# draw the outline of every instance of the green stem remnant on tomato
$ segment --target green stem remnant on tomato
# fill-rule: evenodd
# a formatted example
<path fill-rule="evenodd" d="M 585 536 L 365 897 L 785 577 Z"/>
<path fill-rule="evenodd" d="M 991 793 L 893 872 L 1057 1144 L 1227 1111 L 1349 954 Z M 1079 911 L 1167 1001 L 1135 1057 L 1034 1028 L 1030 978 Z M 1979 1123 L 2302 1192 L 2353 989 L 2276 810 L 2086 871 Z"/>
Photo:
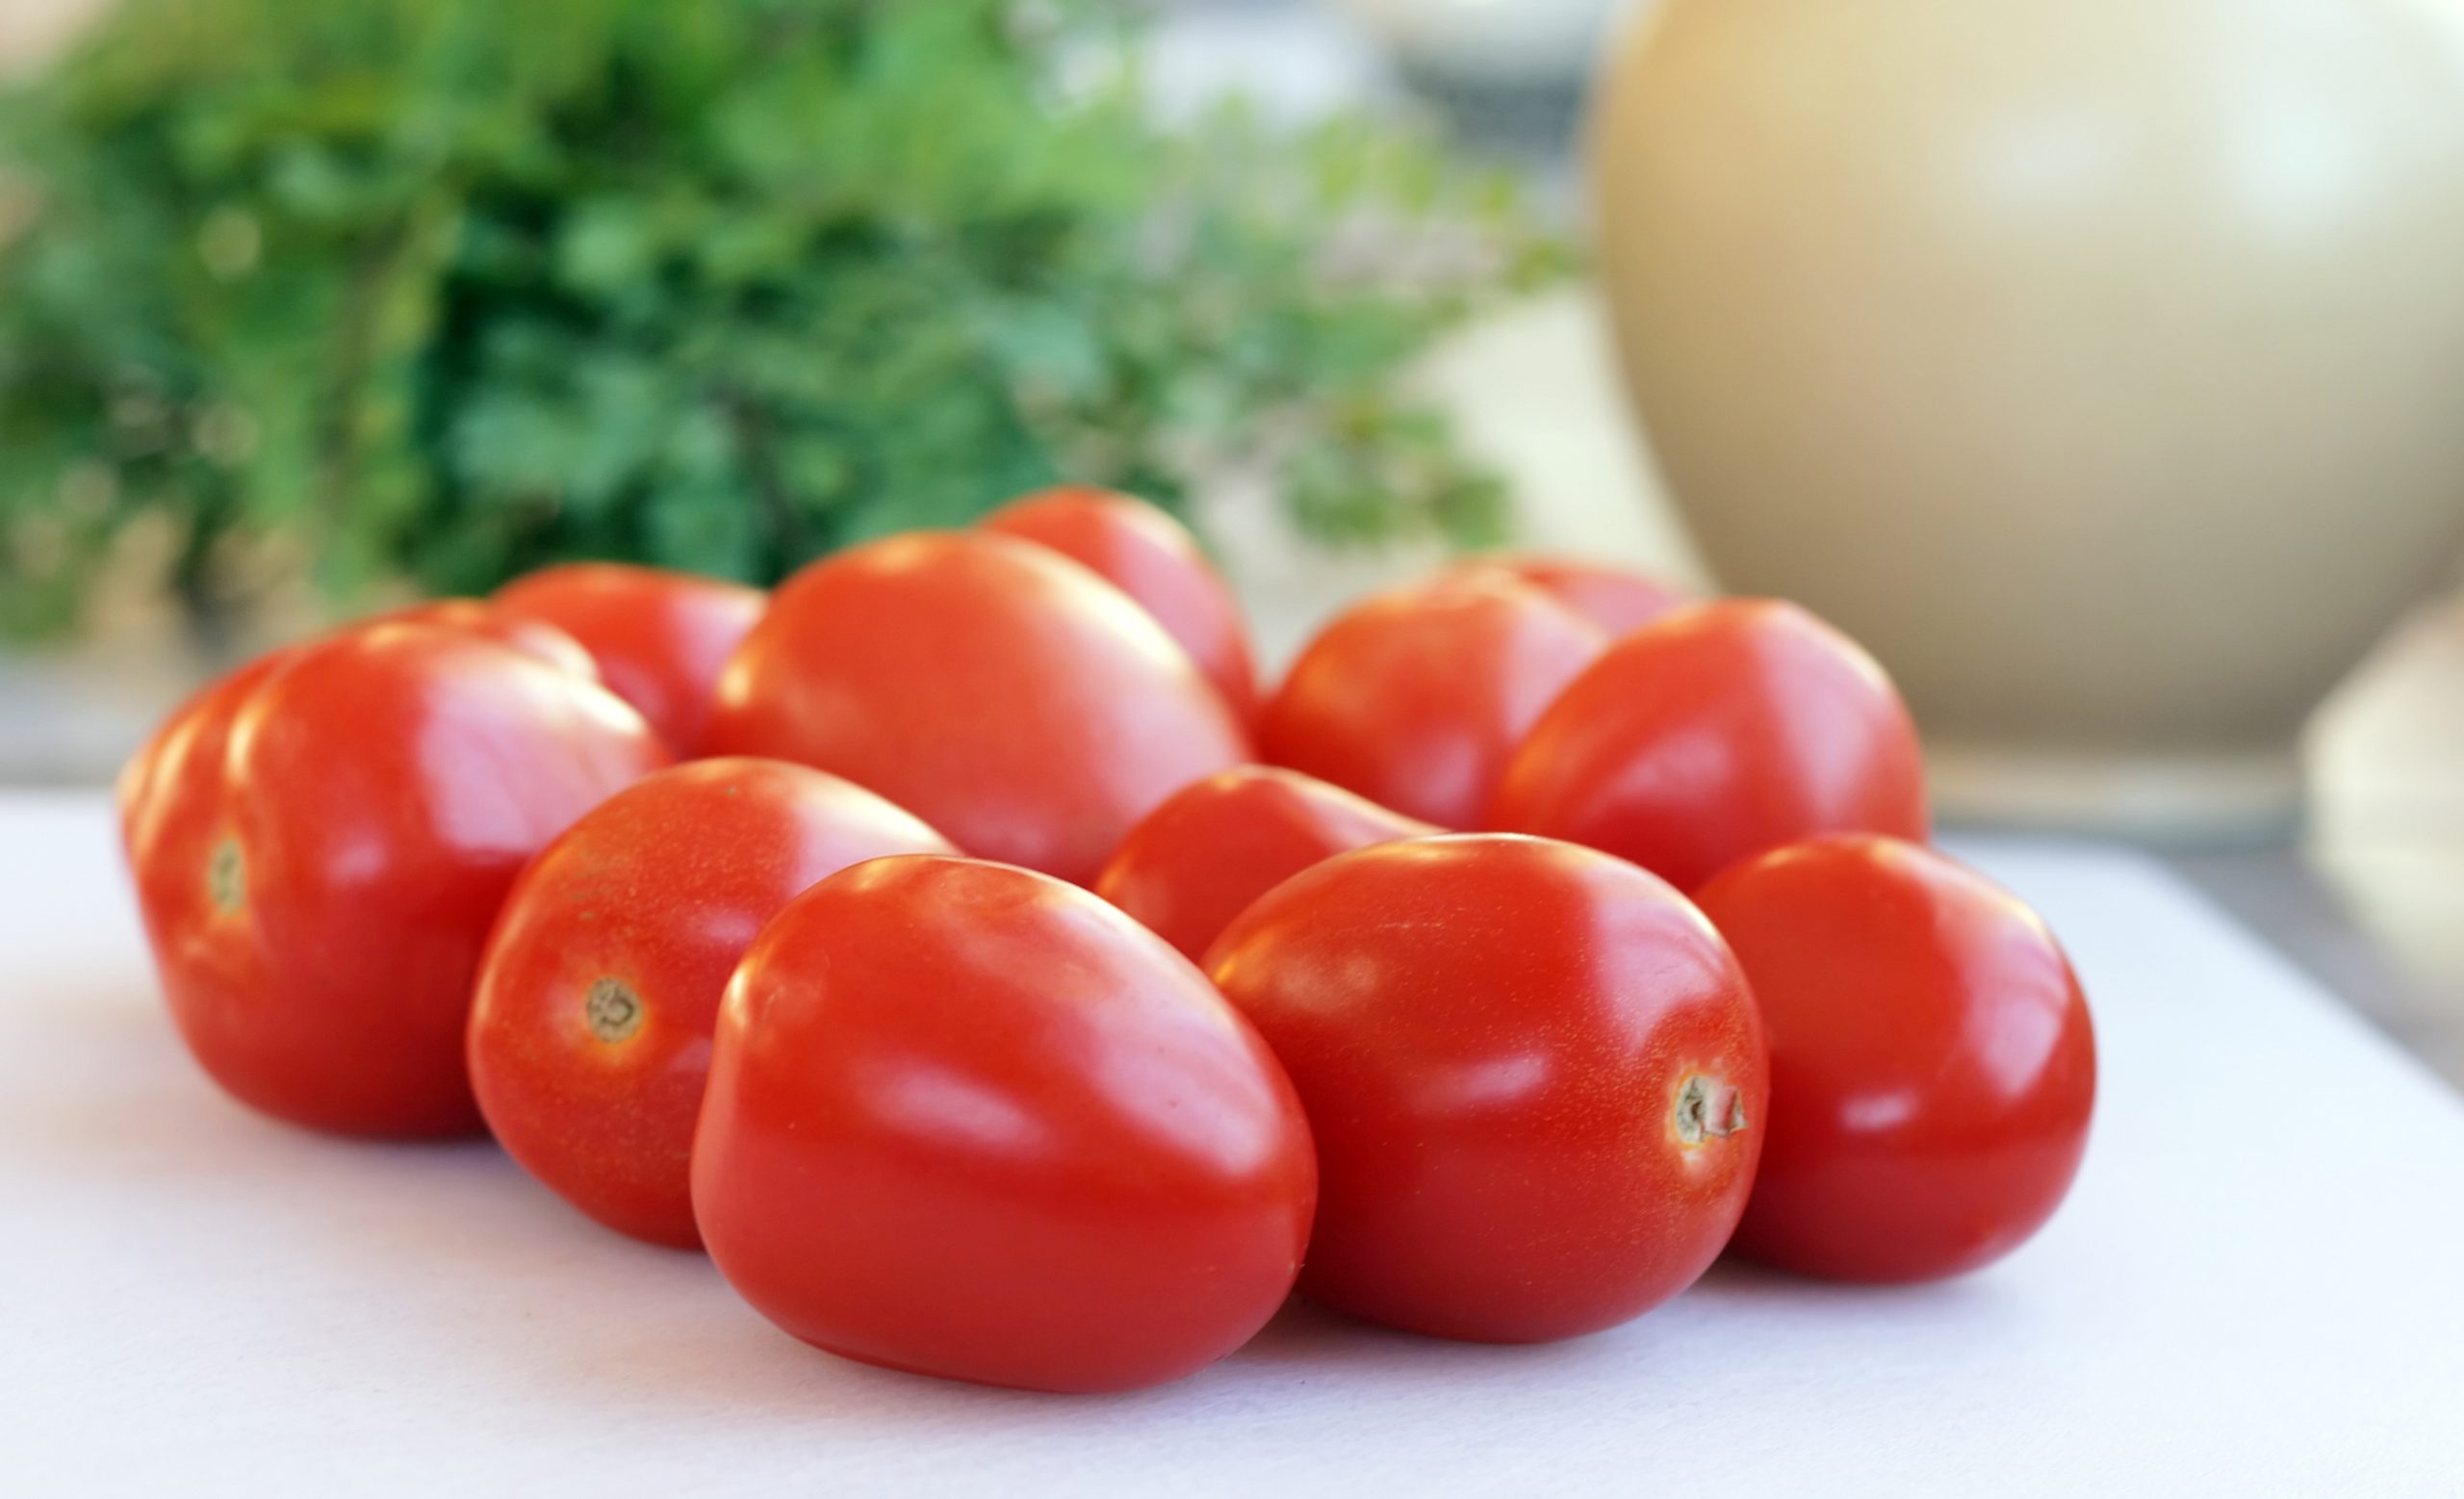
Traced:
<path fill-rule="evenodd" d="M 217 911 L 225 914 L 237 913 L 244 903 L 246 890 L 244 855 L 236 836 L 226 835 L 214 847 L 210 855 L 206 875 L 209 897 Z"/>
<path fill-rule="evenodd" d="M 1734 1085 L 1697 1073 L 1686 1076 L 1678 1093 L 1674 1112 L 1675 1126 L 1681 1143 L 1695 1147 L 1708 1138 L 1724 1137 L 1743 1130 L 1748 1125 L 1741 1092 Z"/>
<path fill-rule="evenodd" d="M 592 1034 L 600 1041 L 612 1045 L 626 1041 L 639 1031 L 644 1019 L 644 1008 L 636 992 L 623 981 L 611 976 L 603 976 L 592 983 L 586 995 L 585 1018 Z"/>

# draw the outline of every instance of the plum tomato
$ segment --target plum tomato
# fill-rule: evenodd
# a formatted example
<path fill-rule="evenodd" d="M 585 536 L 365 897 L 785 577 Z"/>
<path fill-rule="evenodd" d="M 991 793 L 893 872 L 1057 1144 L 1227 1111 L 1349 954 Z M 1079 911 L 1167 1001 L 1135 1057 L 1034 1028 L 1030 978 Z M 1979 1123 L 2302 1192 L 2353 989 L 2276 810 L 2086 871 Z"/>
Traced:
<path fill-rule="evenodd" d="M 368 616 L 344 627 L 346 632 L 380 623 L 424 624 L 473 632 L 517 649 L 587 681 L 604 683 L 592 656 L 581 643 L 556 625 L 501 609 L 487 601 L 465 598 L 444 598 L 398 607 Z"/>
<path fill-rule="evenodd" d="M 296 1124 L 342 1133 L 403 1138 L 466 1133 L 480 1125 L 464 1062 L 463 1032 L 480 950 L 506 892 L 530 857 L 593 806 L 669 759 L 656 737 L 633 710 L 600 685 L 485 634 L 413 619 L 381 621 L 266 657 L 189 700 L 133 761 L 121 778 L 123 831 L 142 917 L 173 1017 L 190 1049 L 219 1086 L 248 1105 Z"/>
<path fill-rule="evenodd" d="M 1493 570 L 1430 580 L 1376 594 L 1340 615 L 1308 644 L 1261 715 L 1260 758 L 1321 778 L 1401 813 L 1448 828 L 1476 827 L 1507 758 L 1542 711 L 1602 650 L 1606 639 L 1597 627 L 1536 587 Z"/>
<path fill-rule="evenodd" d="M 1250 759 L 1245 732 L 1190 659 L 1147 613 L 1091 572 L 1040 545 L 989 532 L 913 532 L 860 546 L 814 564 L 785 582 L 722 675 L 710 743 L 714 751 L 795 760 L 841 775 L 914 812 L 967 852 L 1086 882 L 1138 819 L 1189 781 Z"/>
<path fill-rule="evenodd" d="M 1087 566 L 1141 604 L 1190 656 L 1245 725 L 1254 718 L 1259 699 L 1252 656 L 1240 607 L 1189 530 L 1161 508 L 1130 495 L 1073 484 L 1042 490 L 1008 504 L 976 522 L 977 527 L 1039 543 Z"/>
<path fill-rule="evenodd" d="M 1175 793 L 1132 829 L 1091 888 L 1194 960 L 1199 959 L 1223 927 L 1246 906 L 1286 878 L 1335 854 L 1381 841 L 1437 833 L 1435 826 L 1401 815 L 1315 778 L 1278 767 L 1247 765 L 1205 777 Z"/>
<path fill-rule="evenodd" d="M 1459 571 L 1502 570 L 1542 589 L 1613 636 L 1621 635 L 1690 602 L 1686 593 L 1633 571 L 1581 558 L 1531 554 L 1495 554 L 1476 556 L 1460 565 Z"/>
<path fill-rule="evenodd" d="M 1950 1276 L 2000 1258 L 2036 1232 L 2061 1203 L 2082 1159 L 2093 1102 L 2096 1056 L 2087 1001 L 2061 948 L 2035 912 L 1999 888 L 1943 855 L 1891 838 L 1842 835 L 1775 851 L 1725 872 L 1700 892 L 1701 906 L 1735 950 L 1757 995 L 1770 1048 L 1773 1120 L 1735 1247 L 1750 1256 L 1802 1273 L 1859 1281 L 1904 1281 Z"/>
<path fill-rule="evenodd" d="M 654 567 L 603 562 L 560 564 L 533 572 L 500 587 L 491 601 L 502 612 L 559 628 L 588 652 L 608 687 L 636 708 L 680 758 L 702 755 L 718 673 L 765 607 L 765 593 L 738 583 Z"/>
<path fill-rule="evenodd" d="M 1424 1333 L 1499 1343 L 1547 1340 L 1607 1329 L 1662 1303 L 1695 1280 L 1727 1244 L 1754 1176 L 1767 1099 L 1763 1045 L 1745 979 L 1724 943 L 1693 906 L 1657 877 L 1604 853 L 1553 840 L 1477 833 L 1389 842 L 1336 856 L 1280 884 L 1232 921 L 1205 964 L 1221 992 L 1252 1021 L 1286 1067 L 1311 1123 L 1322 1171 L 1318 1224 L 1299 1289 L 1341 1311 Z"/>
<path fill-rule="evenodd" d="M 720 997 L 731 972 L 762 924 L 808 886 L 849 865 L 891 853 L 955 852 L 930 826 L 873 793 L 819 770 L 777 761 L 715 758 L 650 774 L 589 812 L 532 860 L 508 895 L 483 956 L 468 1035 L 469 1064 L 480 1109 L 497 1140 L 535 1177 L 594 1219 L 637 1238 L 689 1249 L 700 1243 L 691 1211 L 688 1162 Z"/>
<path fill-rule="evenodd" d="M 1122 1390 L 1186 1376 L 1245 1342 L 1284 1301 L 1306 1245 L 1316 1186 L 1307 1125 L 1280 1067 L 1247 1023 L 1168 944 L 1086 891 L 1027 870 L 966 859 L 900 855 L 831 875 L 792 903 L 757 937 L 726 993 L 692 1164 L 693 1204 L 714 1263 L 746 1300 L 791 1334 L 847 1357 L 926 1374 L 1051 1391 Z"/>
<path fill-rule="evenodd" d="M 1882 668 L 1849 639 L 1791 604 L 1740 598 L 1682 608 L 1625 636 L 1572 682 L 1543 714 L 1504 769 L 1488 825 L 1579 842 L 1627 858 L 1689 891 L 1736 860 L 1826 833 L 1862 831 L 1924 840 L 1929 822 L 1920 750 L 1909 713 Z"/>

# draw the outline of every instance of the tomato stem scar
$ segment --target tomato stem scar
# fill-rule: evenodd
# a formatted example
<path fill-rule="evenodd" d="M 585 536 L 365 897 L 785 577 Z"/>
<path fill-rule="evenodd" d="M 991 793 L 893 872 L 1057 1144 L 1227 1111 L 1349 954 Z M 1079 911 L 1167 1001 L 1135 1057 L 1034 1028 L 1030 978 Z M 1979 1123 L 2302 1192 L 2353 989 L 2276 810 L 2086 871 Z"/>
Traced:
<path fill-rule="evenodd" d="M 1725 1137 L 1742 1130 L 1748 1126 L 1740 1089 L 1723 1080 L 1697 1073 L 1688 1075 L 1680 1086 L 1674 1105 L 1674 1124 L 1681 1143 L 1690 1146 L 1702 1144 L 1706 1139 Z"/>
<path fill-rule="evenodd" d="M 245 894 L 245 864 L 244 852 L 236 836 L 225 835 L 210 852 L 206 879 L 209 898 L 217 910 L 225 914 L 236 913 L 243 905 Z"/>
<path fill-rule="evenodd" d="M 636 992 L 621 980 L 611 976 L 603 976 L 593 981 L 585 997 L 585 1020 L 593 1035 L 602 1042 L 612 1045 L 627 1040 L 638 1031 L 644 1020 L 644 1007 Z"/>

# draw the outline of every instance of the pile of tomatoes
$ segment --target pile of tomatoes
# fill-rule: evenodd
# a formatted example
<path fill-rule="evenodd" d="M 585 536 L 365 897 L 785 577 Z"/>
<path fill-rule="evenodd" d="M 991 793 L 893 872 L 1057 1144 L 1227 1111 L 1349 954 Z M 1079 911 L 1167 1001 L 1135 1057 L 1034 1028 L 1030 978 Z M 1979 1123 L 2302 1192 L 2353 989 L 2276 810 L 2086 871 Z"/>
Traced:
<path fill-rule="evenodd" d="M 543 1184 L 621 1233 L 708 1252 L 731 1285 L 792 1334 L 853 1359 L 1052 1391 L 1123 1389 L 1183 1377 L 1238 1347 L 1296 1290 L 1353 1316 L 1447 1338 L 1528 1342 L 1609 1328 L 1676 1296 L 1726 1250 L 1816 1277 L 1898 1281 L 1961 1273 L 2011 1251 L 2059 1205 L 2084 1150 L 2095 1067 L 2086 1002 L 2055 939 L 2022 903 L 1932 849 L 1916 737 L 1889 680 L 1852 641 L 1785 603 L 1681 600 L 1643 580 L 1578 564 L 1478 559 L 1352 607 L 1264 694 L 1232 599 L 1176 522 L 1125 496 L 1072 488 L 1028 497 L 967 530 L 900 534 L 817 561 L 774 592 L 612 564 L 551 568 L 497 594 L 384 614 L 248 663 L 178 709 L 122 777 L 123 836 L 173 1019 L 204 1070 L 238 1099 L 296 1125 L 371 1138 L 492 1133 Z"/>

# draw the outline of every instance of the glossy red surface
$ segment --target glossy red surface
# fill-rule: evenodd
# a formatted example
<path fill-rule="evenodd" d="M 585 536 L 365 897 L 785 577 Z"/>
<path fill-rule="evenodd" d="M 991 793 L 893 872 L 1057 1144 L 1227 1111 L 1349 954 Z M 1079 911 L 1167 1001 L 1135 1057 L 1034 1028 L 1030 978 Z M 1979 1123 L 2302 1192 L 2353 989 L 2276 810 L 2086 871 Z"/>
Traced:
<path fill-rule="evenodd" d="M 790 905 L 757 940 L 727 994 L 693 1163 L 693 1201 L 712 1258 L 738 1292 L 790 1333 L 845 1357 L 941 1376 L 1047 1390 L 1120 1390 L 1179 1379 L 1245 1342 L 1285 1299 L 1308 1238 L 1316 1173 L 1306 1126 L 1283 1072 L 1257 1037 L 1184 958 L 1091 893 L 1030 871 L 968 860 L 908 856 L 866 863 L 829 878 Z"/>
<path fill-rule="evenodd" d="M 1281 881 L 1337 853 L 1390 840 L 1436 833 L 1433 825 L 1401 815 L 1312 777 L 1278 767 L 1249 765 L 1220 772 L 1183 788 L 1133 828 L 1092 885 L 1093 890 L 1195 961 L 1238 913 Z"/>
<path fill-rule="evenodd" d="M 483 958 L 469 1030 L 469 1064 L 478 1101 L 492 1133 L 529 1173 L 599 1222 L 638 1238 L 685 1248 L 700 1244 L 690 1206 L 689 1155 L 721 995 L 735 965 L 762 925 L 799 892 L 843 866 L 884 854 L 955 851 L 926 824 L 875 794 L 823 772 L 777 761 L 714 758 L 661 770 L 614 794 L 555 840 L 525 870 L 506 900 Z"/>
<path fill-rule="evenodd" d="M 1183 784 L 1251 758 L 1245 734 L 1217 691 L 1154 620 L 1118 590 L 1041 546 L 990 532 L 914 532 L 857 547 L 813 565 L 787 582 L 723 674 L 710 741 L 716 751 L 791 759 L 844 776 L 913 811 L 968 852 L 1079 881 L 1091 880 L 1129 828 Z"/>
<path fill-rule="evenodd" d="M 1619 636 L 1691 602 L 1686 592 L 1630 570 L 1579 558 L 1533 554 L 1497 554 L 1475 557 L 1460 566 L 1466 571 L 1487 568 L 1502 570 L 1552 594 L 1557 601 L 1592 621 L 1611 637 Z"/>
<path fill-rule="evenodd" d="M 1260 718 L 1260 758 L 1316 776 L 1408 815 L 1452 829 L 1477 826 L 1508 756 L 1558 691 L 1599 655 L 1606 640 L 1597 627 L 1536 588 L 1493 570 L 1424 582 L 1373 596 L 1338 616 L 1305 649 Z"/>
<path fill-rule="evenodd" d="M 1487 819 L 1490 826 L 1582 842 L 1638 863 L 1686 890 L 1740 859 L 1825 833 L 1864 830 L 1922 840 L 1929 825 L 1921 753 L 1908 711 L 1882 669 L 1855 643 L 1795 606 L 1760 600 L 1722 600 L 1679 610 L 1624 637 L 1570 684 L 1540 718 L 1506 766 Z"/>
<path fill-rule="evenodd" d="M 2033 1234 L 2063 1202 L 2084 1151 L 2095 1089 L 2095 1050 L 2087 1001 L 2055 938 L 2023 903 L 1945 856 L 1894 839 L 1844 836 L 1784 849 L 1729 871 L 1701 892 L 1700 904 L 1732 943 L 1753 983 L 1771 1049 L 1772 1124 L 1758 1179 L 1735 1243 L 1743 1253 L 1804 1273 L 1855 1280 L 1905 1281 L 1958 1274 L 2003 1256 Z"/>
<path fill-rule="evenodd" d="M 767 606 L 763 591 L 736 583 L 664 569 L 617 563 L 584 562 L 545 568 L 510 582 L 492 597 L 497 607 L 509 614 L 557 627 L 585 648 L 608 687 L 635 707 L 680 756 L 703 755 L 717 678 L 724 664 Z"/>
<path fill-rule="evenodd" d="M 1091 569 L 1140 603 L 1192 658 L 1245 724 L 1254 719 L 1260 700 L 1245 625 L 1235 598 L 1185 527 L 1158 507 L 1129 495 L 1085 486 L 1059 486 L 1023 497 L 983 517 L 976 526 L 1041 544 Z"/>
<path fill-rule="evenodd" d="M 173 1016 L 191 1050 L 220 1086 L 251 1106 L 298 1124 L 355 1135 L 422 1136 L 470 1132 L 480 1124 L 464 1066 L 462 1035 L 480 948 L 506 891 L 529 857 L 595 804 L 668 760 L 640 715 L 601 686 L 500 641 L 454 627 L 396 619 L 278 653 L 240 671 L 180 709 L 122 776 L 123 827 L 141 911 Z"/>
<path fill-rule="evenodd" d="M 1605 1329 L 1644 1312 L 1689 1285 L 1722 1250 L 1744 1204 L 1763 1135 L 1765 1063 L 1756 1015 L 1736 963 L 1702 915 L 1660 880 L 1622 861 L 1570 844 L 1509 836 L 1469 835 L 1385 843 L 1331 858 L 1277 887 L 1232 922 L 1209 954 L 1207 969 L 1282 1059 L 1311 1121 L 1322 1169 L 1319 1221 L 1301 1285 L 1307 1294 L 1353 1314 L 1431 1334 L 1490 1341 L 1538 1341 Z"/>

